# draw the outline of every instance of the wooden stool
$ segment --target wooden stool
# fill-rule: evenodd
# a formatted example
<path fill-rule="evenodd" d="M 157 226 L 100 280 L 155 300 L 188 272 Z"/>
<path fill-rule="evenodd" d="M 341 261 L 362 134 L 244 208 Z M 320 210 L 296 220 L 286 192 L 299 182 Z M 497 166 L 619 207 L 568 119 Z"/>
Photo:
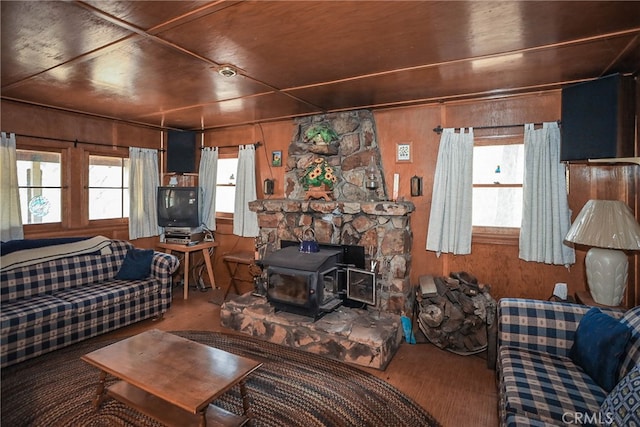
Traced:
<path fill-rule="evenodd" d="M 241 265 L 245 265 L 249 266 L 255 263 L 254 254 L 249 252 L 242 252 L 240 253 L 231 253 L 223 256 L 223 260 L 230 275 L 230 282 L 225 290 L 223 300 L 225 299 L 231 287 L 234 287 L 236 294 L 241 294 L 237 284 L 243 281 L 247 282 L 251 279 L 243 279 L 239 274 L 239 269 Z"/>

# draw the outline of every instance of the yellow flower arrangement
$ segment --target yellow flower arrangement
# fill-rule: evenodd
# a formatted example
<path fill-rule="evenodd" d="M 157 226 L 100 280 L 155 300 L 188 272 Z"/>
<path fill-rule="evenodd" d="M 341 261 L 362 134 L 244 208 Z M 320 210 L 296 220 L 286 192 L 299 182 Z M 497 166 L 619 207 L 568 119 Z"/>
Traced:
<path fill-rule="evenodd" d="M 325 159 L 321 158 L 317 158 L 308 165 L 301 180 L 306 191 L 311 187 L 319 186 L 325 183 L 331 190 L 337 181 L 337 177 L 334 173 L 334 169 L 329 165 Z"/>

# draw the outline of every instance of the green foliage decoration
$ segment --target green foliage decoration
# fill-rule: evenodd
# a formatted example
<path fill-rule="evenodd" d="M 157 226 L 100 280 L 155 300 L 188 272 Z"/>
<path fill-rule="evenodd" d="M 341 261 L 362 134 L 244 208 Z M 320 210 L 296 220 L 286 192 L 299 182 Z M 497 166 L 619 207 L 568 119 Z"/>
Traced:
<path fill-rule="evenodd" d="M 328 144 L 334 141 L 340 139 L 338 135 L 329 123 L 324 122 L 310 126 L 305 133 L 305 139 L 308 141 L 313 141 L 317 143 L 323 143 Z"/>

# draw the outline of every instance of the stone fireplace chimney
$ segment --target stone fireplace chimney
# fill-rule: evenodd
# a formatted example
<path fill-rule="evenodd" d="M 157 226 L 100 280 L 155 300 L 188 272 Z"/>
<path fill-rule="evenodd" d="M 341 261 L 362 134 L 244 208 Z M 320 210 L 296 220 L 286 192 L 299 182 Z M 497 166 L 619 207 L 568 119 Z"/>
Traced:
<path fill-rule="evenodd" d="M 374 118 L 368 109 L 348 112 L 320 115 L 296 119 L 296 127 L 286 160 L 285 183 L 285 199 L 264 199 L 251 202 L 249 208 L 258 214 L 260 234 L 257 240 L 263 256 L 279 249 L 281 240 L 301 240 L 305 227 L 314 228 L 316 239 L 321 243 L 357 245 L 364 246 L 367 268 L 373 268 L 377 273 L 378 309 L 395 313 L 410 313 L 413 296 L 410 278 L 412 235 L 410 223 L 410 214 L 415 208 L 411 202 L 389 201 L 376 134 Z M 333 200 L 305 200 L 305 190 L 302 179 L 309 164 L 320 158 L 327 161 L 338 180 L 332 190 Z M 309 140 L 309 129 L 316 124 L 328 124 L 335 133 L 335 139 L 327 143 Z M 372 164 L 377 169 L 375 173 L 378 185 L 373 194 L 365 185 L 367 169 Z"/>

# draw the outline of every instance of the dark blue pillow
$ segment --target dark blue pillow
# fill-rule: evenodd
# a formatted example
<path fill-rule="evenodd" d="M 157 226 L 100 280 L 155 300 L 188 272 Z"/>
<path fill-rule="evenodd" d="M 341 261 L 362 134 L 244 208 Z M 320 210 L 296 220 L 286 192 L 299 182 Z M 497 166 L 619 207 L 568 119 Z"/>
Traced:
<path fill-rule="evenodd" d="M 134 249 L 129 250 L 126 255 L 122 265 L 115 278 L 121 280 L 139 280 L 144 279 L 150 275 L 151 271 L 151 264 L 154 253 L 154 249 Z"/>
<path fill-rule="evenodd" d="M 569 354 L 574 363 L 579 366 L 601 387 L 608 392 L 614 388 L 617 382 L 620 362 L 631 334 L 630 328 L 626 325 L 606 314 L 599 309 L 593 306 L 584 316 L 581 320 L 576 331 L 574 341 Z"/>

